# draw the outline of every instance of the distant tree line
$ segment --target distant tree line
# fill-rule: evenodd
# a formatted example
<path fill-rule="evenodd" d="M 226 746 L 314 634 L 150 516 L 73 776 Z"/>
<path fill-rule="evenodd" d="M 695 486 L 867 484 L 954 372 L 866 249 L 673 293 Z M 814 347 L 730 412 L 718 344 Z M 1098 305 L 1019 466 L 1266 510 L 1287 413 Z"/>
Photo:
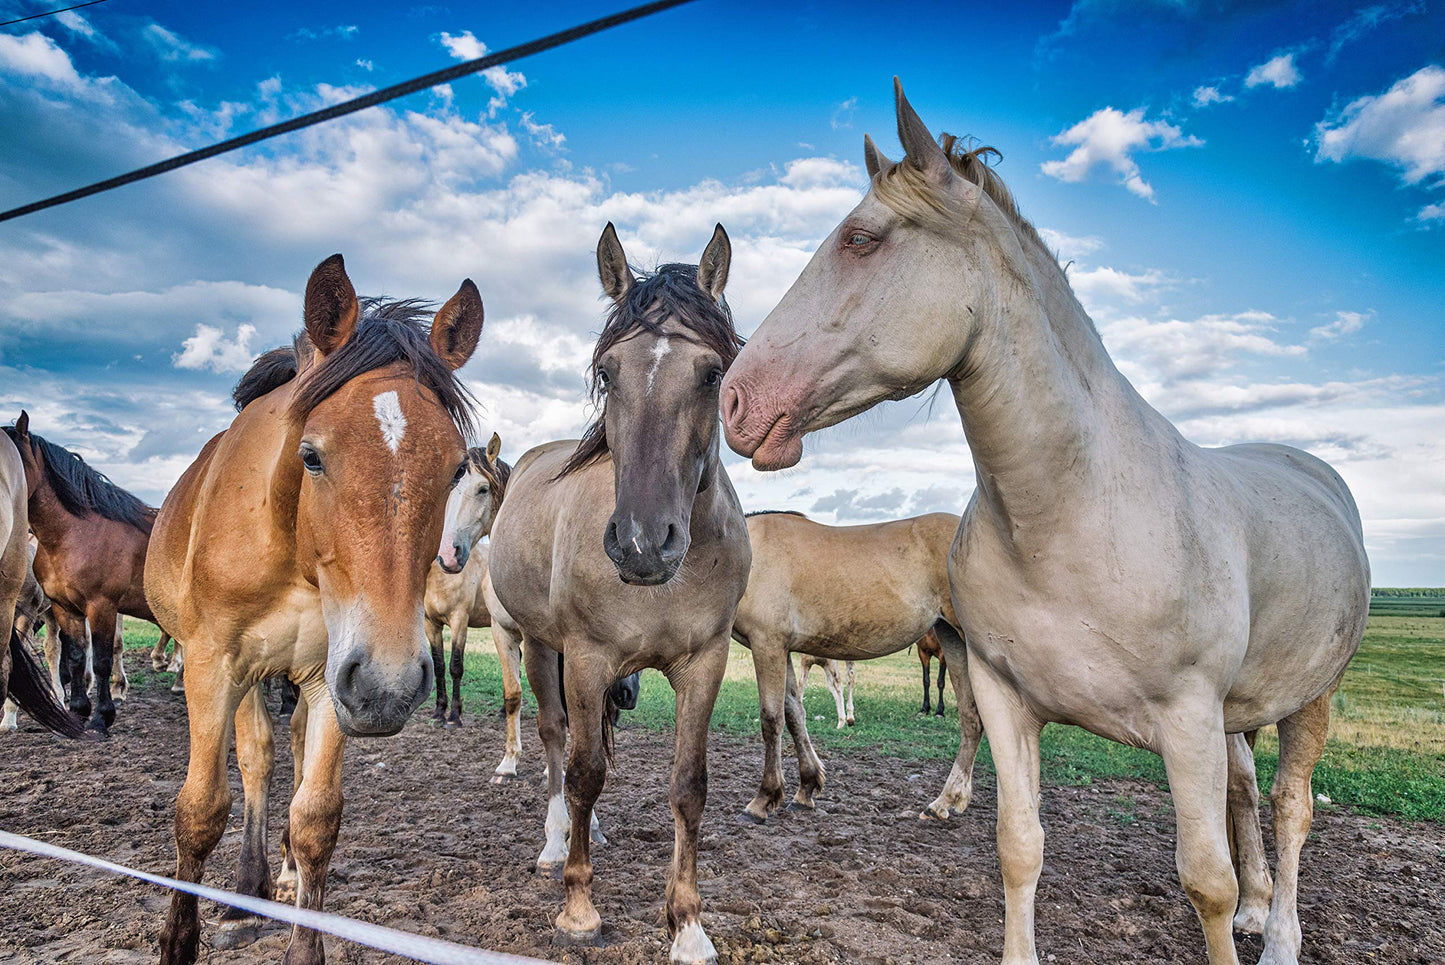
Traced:
<path fill-rule="evenodd" d="M 1373 597 L 1394 598 L 1445 598 L 1445 588 L 1398 588 L 1378 587 L 1371 590 Z"/>

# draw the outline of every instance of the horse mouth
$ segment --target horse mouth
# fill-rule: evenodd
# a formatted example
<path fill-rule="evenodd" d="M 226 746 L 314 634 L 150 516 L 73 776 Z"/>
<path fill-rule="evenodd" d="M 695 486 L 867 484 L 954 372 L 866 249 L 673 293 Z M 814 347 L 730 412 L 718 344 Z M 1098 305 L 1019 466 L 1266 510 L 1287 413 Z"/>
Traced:
<path fill-rule="evenodd" d="M 773 422 L 768 428 L 752 453 L 751 459 L 753 467 L 760 471 L 775 471 L 790 468 L 798 464 L 802 456 L 802 435 L 793 432 L 793 421 L 785 414 L 779 413 Z"/>
<path fill-rule="evenodd" d="M 459 562 L 449 563 L 443 560 L 442 556 L 437 556 L 436 561 L 437 565 L 446 573 L 454 575 L 461 572 L 464 568 L 464 564 Z"/>

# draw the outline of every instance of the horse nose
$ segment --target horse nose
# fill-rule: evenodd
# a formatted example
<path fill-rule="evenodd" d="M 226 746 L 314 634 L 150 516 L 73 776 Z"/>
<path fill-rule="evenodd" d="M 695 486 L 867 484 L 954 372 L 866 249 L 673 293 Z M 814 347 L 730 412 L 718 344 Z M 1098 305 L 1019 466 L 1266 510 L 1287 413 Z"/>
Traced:
<path fill-rule="evenodd" d="M 399 732 L 412 713 L 429 694 L 433 685 L 433 668 L 429 653 L 423 653 L 397 666 L 375 660 L 365 648 L 357 646 L 340 658 L 334 670 L 328 673 L 331 693 L 338 710 L 338 720 L 345 732 L 352 736 L 388 736 Z"/>
<path fill-rule="evenodd" d="M 741 422 L 746 403 L 745 397 L 742 389 L 736 383 L 729 383 L 724 386 L 721 406 L 724 424 L 729 427 L 734 427 Z"/>
<path fill-rule="evenodd" d="M 641 585 L 658 585 L 672 578 L 686 553 L 689 541 L 685 529 L 672 521 L 640 521 L 630 513 L 624 516 L 616 515 L 610 520 L 603 539 L 604 550 L 617 568 L 620 578 L 627 583 Z"/>

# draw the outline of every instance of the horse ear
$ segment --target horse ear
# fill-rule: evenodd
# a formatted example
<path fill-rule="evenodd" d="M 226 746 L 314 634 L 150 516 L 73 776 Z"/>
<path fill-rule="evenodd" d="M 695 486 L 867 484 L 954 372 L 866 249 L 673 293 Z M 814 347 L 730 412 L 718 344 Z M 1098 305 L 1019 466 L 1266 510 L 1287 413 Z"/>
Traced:
<path fill-rule="evenodd" d="M 946 182 L 952 173 L 950 164 L 941 147 L 906 98 L 900 80 L 895 76 L 894 80 L 898 134 L 906 153 L 906 160 L 931 177 L 940 182 Z"/>
<path fill-rule="evenodd" d="M 317 266 L 308 280 L 304 302 L 304 319 L 306 331 L 314 347 L 325 357 L 348 342 L 354 334 L 359 316 L 359 303 L 353 286 L 345 270 L 342 255 L 335 254 Z"/>
<path fill-rule="evenodd" d="M 469 360 L 478 345 L 484 322 L 484 308 L 479 292 L 470 278 L 463 281 L 456 294 L 449 299 L 436 314 L 430 332 L 430 344 L 438 356 L 453 370 L 457 370 Z"/>
<path fill-rule="evenodd" d="M 632 287 L 634 279 L 621 244 L 613 224 L 609 221 L 600 237 L 597 249 L 599 275 L 604 292 L 615 302 L 620 302 Z"/>
<path fill-rule="evenodd" d="M 864 153 L 865 164 L 870 180 L 878 178 L 880 174 L 894 167 L 894 162 L 881 153 L 869 135 L 865 134 Z"/>
<path fill-rule="evenodd" d="M 14 425 L 15 433 L 18 438 L 23 439 L 28 439 L 29 435 L 28 431 L 29 419 L 28 412 L 22 410 Z"/>
<path fill-rule="evenodd" d="M 722 225 L 718 223 L 715 228 L 714 234 L 700 260 L 697 275 L 697 284 L 715 300 L 720 303 L 728 278 L 731 256 L 730 240 Z"/>
<path fill-rule="evenodd" d="M 486 448 L 486 453 L 487 459 L 490 463 L 495 464 L 499 456 L 501 447 L 501 441 L 499 435 L 494 432 Z"/>

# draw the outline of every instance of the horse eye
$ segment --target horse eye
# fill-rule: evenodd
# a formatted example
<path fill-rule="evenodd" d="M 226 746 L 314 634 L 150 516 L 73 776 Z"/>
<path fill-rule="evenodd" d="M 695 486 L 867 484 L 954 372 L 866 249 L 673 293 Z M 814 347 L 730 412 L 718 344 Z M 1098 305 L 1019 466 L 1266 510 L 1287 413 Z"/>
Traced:
<path fill-rule="evenodd" d="M 848 244 L 853 247 L 864 247 L 872 243 L 875 240 L 870 236 L 861 232 L 855 232 L 848 238 Z"/>
<path fill-rule="evenodd" d="M 466 476 L 466 465 L 462 464 L 456 471 L 451 481 L 451 486 L 454 487 Z"/>
<path fill-rule="evenodd" d="M 486 495 L 488 491 L 488 485 L 484 483 L 478 487 L 477 492 L 478 495 Z"/>
<path fill-rule="evenodd" d="M 719 385 L 723 377 L 723 371 L 719 368 L 713 368 L 707 375 L 705 379 L 705 385 L 711 387 L 715 387 Z"/>
<path fill-rule="evenodd" d="M 597 373 L 597 381 L 600 388 L 605 391 L 608 387 L 610 383 L 610 378 L 605 370 L 599 370 Z"/>
<path fill-rule="evenodd" d="M 313 448 L 308 446 L 302 448 L 300 454 L 303 464 L 306 470 L 313 475 L 319 475 L 323 470 L 323 465 L 319 453 Z"/>

